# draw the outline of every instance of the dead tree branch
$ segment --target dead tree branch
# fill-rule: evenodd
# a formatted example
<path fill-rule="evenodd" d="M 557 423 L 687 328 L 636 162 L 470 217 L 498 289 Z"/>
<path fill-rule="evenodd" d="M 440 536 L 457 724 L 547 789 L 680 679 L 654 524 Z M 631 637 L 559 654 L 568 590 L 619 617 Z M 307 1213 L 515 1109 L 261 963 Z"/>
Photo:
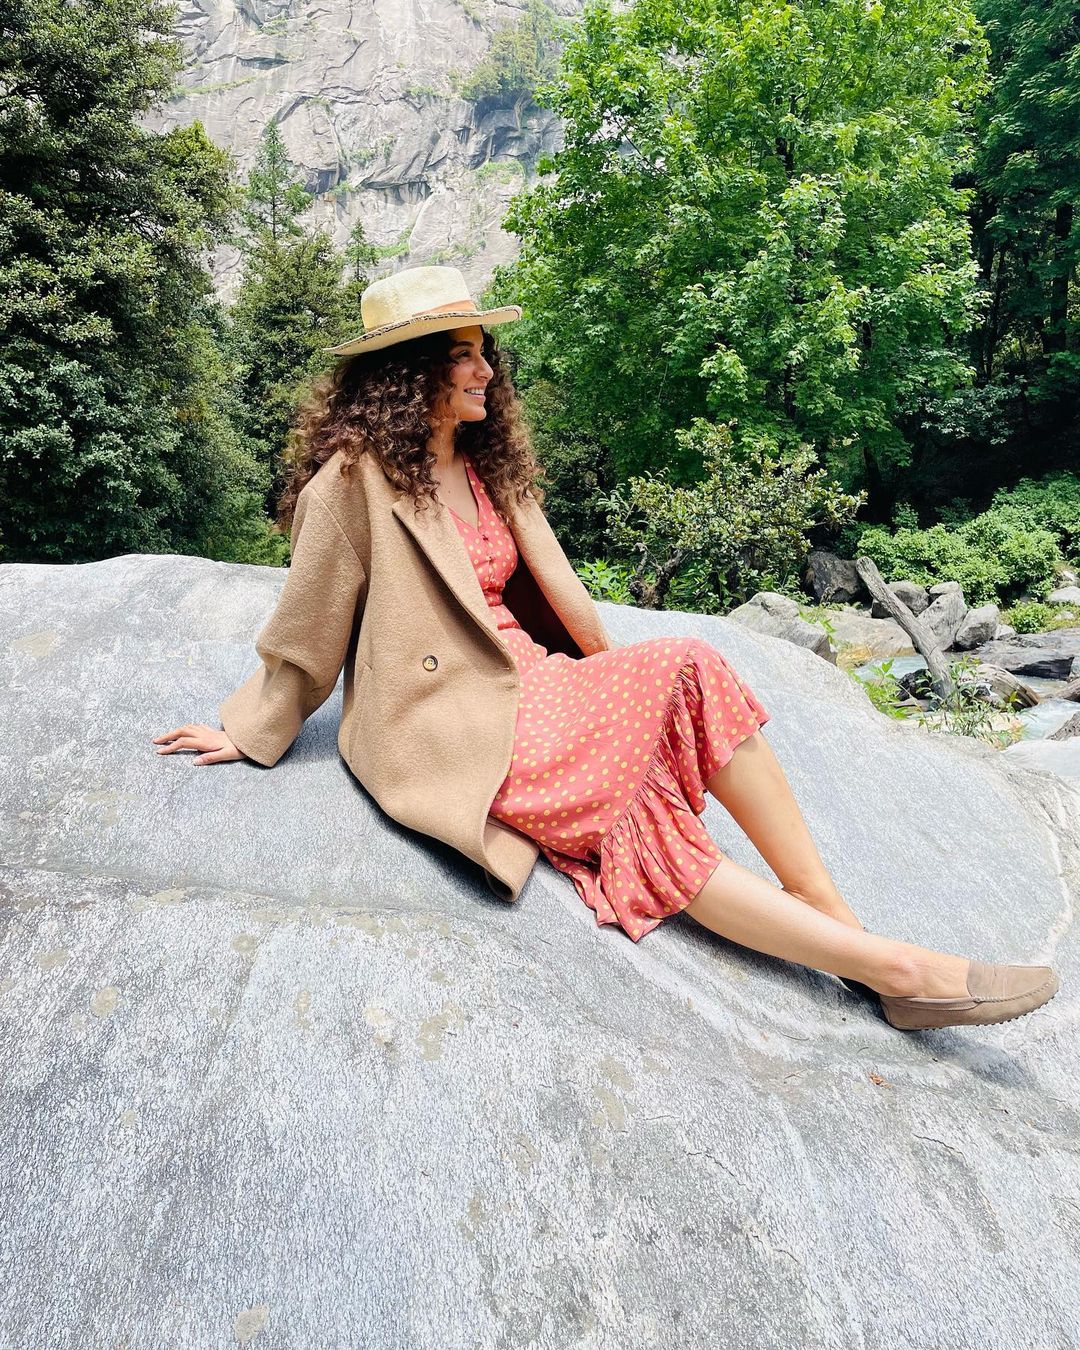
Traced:
<path fill-rule="evenodd" d="M 856 568 L 871 595 L 889 610 L 890 614 L 910 637 L 916 649 L 925 659 L 935 693 L 943 700 L 953 694 L 955 688 L 948 663 L 937 640 L 932 633 L 898 596 L 887 587 L 875 563 L 865 555 L 855 559 Z"/>

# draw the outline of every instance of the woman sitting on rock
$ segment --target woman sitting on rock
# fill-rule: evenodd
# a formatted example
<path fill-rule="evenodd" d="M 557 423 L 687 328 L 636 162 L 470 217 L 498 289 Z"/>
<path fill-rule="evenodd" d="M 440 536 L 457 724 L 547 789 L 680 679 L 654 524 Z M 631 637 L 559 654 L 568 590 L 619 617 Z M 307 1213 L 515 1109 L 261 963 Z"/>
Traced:
<path fill-rule="evenodd" d="M 635 942 L 679 911 L 734 942 L 875 990 L 892 1025 L 906 1029 L 1001 1022 L 1028 1012 L 1054 997 L 1059 978 L 1046 966 L 994 965 L 867 933 L 825 870 L 779 763 L 760 730 L 771 717 L 744 679 L 710 643 L 697 637 L 661 637 L 615 646 L 544 516 L 535 485 L 538 470 L 508 373 L 489 329 L 520 316 L 519 306 L 478 310 L 457 268 L 417 266 L 371 284 L 361 298 L 362 333 L 330 351 L 344 358 L 320 382 L 298 425 L 298 451 L 279 515 L 291 529 L 291 562 L 278 605 L 255 642 L 262 666 L 220 706 L 222 729 L 190 724 L 155 738 L 161 753 L 197 750 L 196 765 L 247 758 L 272 766 L 345 674 L 339 748 L 352 772 L 391 817 L 450 845 L 482 867 L 495 893 L 514 901 L 540 852 L 569 877 L 599 924 L 618 924 Z M 779 888 L 723 855 L 701 822 L 707 790 L 725 806 L 780 881 Z"/>

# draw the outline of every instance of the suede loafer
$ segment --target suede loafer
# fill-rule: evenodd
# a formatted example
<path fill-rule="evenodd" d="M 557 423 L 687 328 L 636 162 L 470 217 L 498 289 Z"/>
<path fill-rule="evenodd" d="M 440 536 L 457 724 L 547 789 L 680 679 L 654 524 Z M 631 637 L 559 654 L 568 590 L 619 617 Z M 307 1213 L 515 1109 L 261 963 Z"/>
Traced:
<path fill-rule="evenodd" d="M 926 1029 L 965 1025 L 985 1025 L 1009 1021 L 1028 1013 L 1052 999 L 1060 987 L 1059 976 L 1049 966 L 998 964 L 970 960 L 967 981 L 967 996 L 952 998 L 933 998 L 879 995 L 884 1014 L 892 1026 L 902 1029 Z"/>

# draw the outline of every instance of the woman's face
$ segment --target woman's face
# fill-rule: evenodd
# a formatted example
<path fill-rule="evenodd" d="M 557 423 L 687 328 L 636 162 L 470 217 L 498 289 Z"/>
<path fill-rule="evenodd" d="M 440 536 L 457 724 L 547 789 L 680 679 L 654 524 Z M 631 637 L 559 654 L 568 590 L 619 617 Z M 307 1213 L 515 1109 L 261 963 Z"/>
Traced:
<path fill-rule="evenodd" d="M 485 390 L 495 371 L 482 355 L 484 334 L 480 325 L 452 329 L 449 334 L 451 359 L 450 382 L 447 399 L 447 410 L 451 419 L 456 422 L 482 421 L 486 416 Z"/>

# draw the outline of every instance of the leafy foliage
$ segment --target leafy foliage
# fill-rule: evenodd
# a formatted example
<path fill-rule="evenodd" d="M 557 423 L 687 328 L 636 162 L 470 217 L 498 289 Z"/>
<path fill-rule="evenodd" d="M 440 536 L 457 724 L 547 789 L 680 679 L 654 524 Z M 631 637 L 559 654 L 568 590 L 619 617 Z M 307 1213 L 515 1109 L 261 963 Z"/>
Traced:
<path fill-rule="evenodd" d="M 1034 398 L 1053 397 L 1055 384 L 1076 391 L 1080 365 L 1070 348 L 1069 282 L 1074 282 L 1080 258 L 1080 235 L 1074 217 L 1080 191 L 1080 14 L 1072 0 L 980 0 L 979 12 L 992 42 L 993 93 L 980 110 L 981 137 L 976 168 L 980 185 L 979 222 L 980 242 L 986 249 L 987 279 L 996 297 L 978 351 L 982 373 L 990 379 L 1002 359 L 1025 368 L 1035 379 Z"/>
<path fill-rule="evenodd" d="M 767 441 L 753 454 L 736 452 L 730 430 L 696 418 L 690 428 L 675 433 L 682 446 L 704 463 L 706 477 L 689 488 L 676 486 L 657 475 L 636 476 L 615 489 L 606 500 L 610 535 L 615 546 L 629 554 L 638 553 L 638 566 L 628 585 L 636 603 L 661 608 L 679 578 L 690 585 L 697 602 L 726 609 L 745 600 L 758 590 L 783 590 L 795 587 L 809 548 L 806 531 L 818 523 L 839 524 L 853 515 L 861 499 L 839 492 L 814 465 L 813 452 L 806 446 L 781 460 L 771 454 Z"/>
<path fill-rule="evenodd" d="M 1076 204 L 1080 196 L 1080 12 L 1071 0 L 974 0 L 990 43 L 990 87 L 975 116 L 977 150 L 967 181 L 974 189 L 971 211 L 974 255 L 979 265 L 982 317 L 970 340 L 975 386 L 934 404 L 921 431 L 923 453 L 910 487 L 930 506 L 957 493 L 981 496 L 1023 471 L 1037 476 L 1048 469 L 1077 467 L 1080 438 L 1080 337 L 1075 299 L 1080 249 Z"/>
<path fill-rule="evenodd" d="M 907 715 L 901 705 L 906 696 L 898 678 L 892 672 L 893 658 L 888 658 L 876 664 L 876 674 L 864 677 L 853 670 L 849 672 L 851 676 L 864 690 L 874 707 L 880 712 L 896 720 L 904 719 Z"/>
<path fill-rule="evenodd" d="M 557 74 L 562 24 L 553 8 L 544 0 L 528 0 L 519 19 L 496 28 L 486 55 L 459 88 L 460 96 L 470 101 L 495 103 L 500 106 L 531 102 L 538 90 Z"/>
<path fill-rule="evenodd" d="M 922 729 L 972 737 L 999 749 L 1017 740 L 1022 733 L 1015 723 L 1000 729 L 993 724 L 1000 716 L 1000 710 L 985 697 L 990 687 L 977 671 L 978 659 L 973 653 L 967 653 L 949 664 L 952 686 L 946 696 L 939 696 L 926 684 L 923 695 L 928 698 L 930 708 L 915 713 L 915 720 Z M 1017 691 L 1013 690 L 1000 700 L 1006 712 L 1017 713 L 1019 698 Z"/>
<path fill-rule="evenodd" d="M 1020 634 L 1051 631 L 1056 628 L 1078 626 L 1075 608 L 1070 612 L 1068 607 L 1050 605 L 1036 601 L 1019 601 L 1002 611 L 1001 617 L 1003 622 L 1013 627 L 1016 632 Z"/>
<path fill-rule="evenodd" d="M 631 605 L 635 602 L 629 586 L 632 569 L 628 564 L 612 563 L 601 559 L 580 563 L 575 570 L 594 599 L 625 605 Z"/>
<path fill-rule="evenodd" d="M 858 551 L 874 560 L 886 580 L 910 580 L 929 587 L 943 579 L 959 581 L 968 604 L 975 605 L 1002 601 L 1003 597 L 1029 588 L 1046 589 L 1052 584 L 1055 565 L 1063 560 L 1053 533 L 1040 529 L 1027 529 L 991 510 L 952 531 L 939 523 L 926 530 L 901 529 L 891 536 L 884 527 L 871 526 L 860 534 Z"/>
<path fill-rule="evenodd" d="M 1080 563 L 1080 479 L 1066 473 L 1051 473 L 1041 480 L 1023 479 L 1015 487 L 997 491 L 988 510 L 966 519 L 958 508 L 949 519 L 924 530 L 909 524 L 891 532 L 883 526 L 858 526 L 845 531 L 845 544 L 852 555 L 864 553 L 876 562 L 887 580 L 908 579 L 927 586 L 948 579 L 960 582 L 969 604 L 1004 603 L 1026 590 L 1045 591 L 1054 586 L 1056 570 L 1071 558 Z"/>
<path fill-rule="evenodd" d="M 1063 554 L 1072 558 L 1080 565 L 1080 476 L 1061 471 L 1047 474 L 1042 479 L 1024 478 L 1011 488 L 997 490 L 991 503 L 995 509 L 1025 527 L 1043 529 L 1053 533 Z"/>
<path fill-rule="evenodd" d="M 515 198 L 505 226 L 521 236 L 522 254 L 496 278 L 496 295 L 521 300 L 527 315 L 510 339 L 520 352 L 524 380 L 547 377 L 563 392 L 573 421 L 590 428 L 606 447 L 616 478 L 658 467 L 685 483 L 700 472 L 692 444 L 673 435 L 700 416 L 731 426 L 737 446 L 770 446 L 774 454 L 812 443 L 845 486 L 895 479 L 911 455 L 900 423 L 930 396 L 965 382 L 971 371 L 953 339 L 973 324 L 976 296 L 963 191 L 954 177 L 971 155 L 965 119 L 984 79 L 985 45 L 966 0 L 814 0 L 779 6 L 759 0 L 637 0 L 622 10 L 600 0 L 590 5 L 566 49 L 561 74 L 543 98 L 565 122 L 565 147 L 539 167 L 551 177 Z"/>
<path fill-rule="evenodd" d="M 541 482 L 545 495 L 544 509 L 569 555 L 575 558 L 600 557 L 608 548 L 604 525 L 603 496 L 615 486 L 603 448 L 589 429 L 566 419 L 564 401 L 555 385 L 547 380 L 536 380 L 523 393 L 523 404 L 534 444 L 543 467 Z"/>
<path fill-rule="evenodd" d="M 0 551 L 6 561 L 85 561 L 129 551 L 198 552 L 207 528 L 231 529 L 227 514 L 255 472 L 238 447 L 230 425 L 227 380 L 215 343 L 221 315 L 198 253 L 226 226 L 232 203 L 227 157 L 207 140 L 199 124 L 158 136 L 141 128 L 135 118 L 168 91 L 183 56 L 171 34 L 174 11 L 156 0 L 0 0 L 0 266 L 4 337 L 0 349 Z"/>

